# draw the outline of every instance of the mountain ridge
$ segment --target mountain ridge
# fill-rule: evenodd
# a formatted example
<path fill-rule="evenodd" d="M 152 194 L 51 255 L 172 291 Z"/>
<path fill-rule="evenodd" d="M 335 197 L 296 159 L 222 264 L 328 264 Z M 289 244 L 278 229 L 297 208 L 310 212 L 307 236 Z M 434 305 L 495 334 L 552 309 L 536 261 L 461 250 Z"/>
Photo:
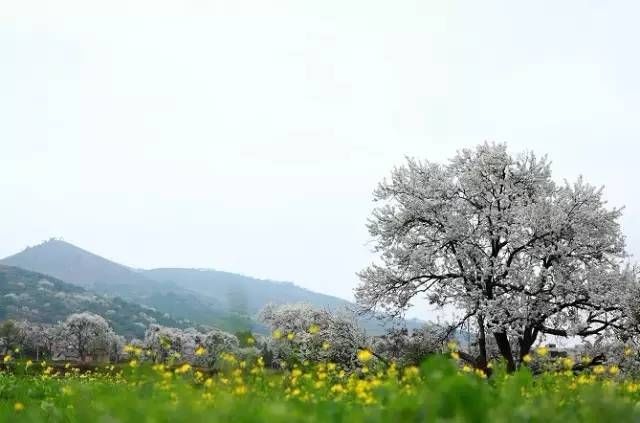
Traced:
<path fill-rule="evenodd" d="M 316 307 L 334 310 L 341 308 L 352 308 L 356 305 L 342 298 L 309 290 L 291 282 L 260 279 L 215 269 L 170 267 L 143 269 L 126 266 L 102 257 L 62 240 L 51 239 L 38 245 L 26 248 L 21 252 L 2 259 L 0 263 L 51 276 L 102 294 L 122 297 L 127 300 L 168 313 L 176 318 L 191 321 L 198 324 L 213 325 L 229 330 L 247 330 L 261 331 L 265 330 L 256 319 L 257 313 L 267 304 L 308 303 Z M 380 333 L 389 323 L 372 318 L 360 320 L 364 327 L 372 333 Z M 408 320 L 404 323 L 410 327 L 421 326 L 418 320 Z"/>

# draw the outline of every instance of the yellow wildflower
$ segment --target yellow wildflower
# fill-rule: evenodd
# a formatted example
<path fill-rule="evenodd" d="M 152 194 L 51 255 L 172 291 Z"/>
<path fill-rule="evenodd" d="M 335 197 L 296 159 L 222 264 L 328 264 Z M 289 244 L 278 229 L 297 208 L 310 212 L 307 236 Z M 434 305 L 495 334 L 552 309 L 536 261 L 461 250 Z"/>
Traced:
<path fill-rule="evenodd" d="M 280 329 L 277 329 L 273 331 L 272 335 L 273 339 L 279 340 L 282 336 L 282 333 Z"/>
<path fill-rule="evenodd" d="M 324 341 L 322 345 L 322 349 L 326 351 L 327 350 L 331 347 L 331 344 L 329 342 L 325 341 Z"/>
<path fill-rule="evenodd" d="M 207 350 L 202 346 L 198 346 L 194 352 L 196 356 L 200 357 L 206 354 Z"/>
<path fill-rule="evenodd" d="M 340 384 L 336 384 L 331 387 L 331 392 L 339 394 L 340 393 L 344 392 L 344 387 Z"/>
<path fill-rule="evenodd" d="M 357 356 L 358 360 L 364 363 L 369 361 L 373 358 L 373 354 L 369 350 L 365 349 L 361 349 L 363 350 L 358 351 Z"/>
<path fill-rule="evenodd" d="M 611 365 L 608 370 L 609 374 L 613 376 L 617 375 L 620 371 L 619 367 L 616 365 Z"/>
<path fill-rule="evenodd" d="M 308 332 L 311 334 L 316 334 L 320 331 L 320 327 L 316 324 L 312 324 L 308 329 Z"/>
<path fill-rule="evenodd" d="M 561 360 L 561 362 L 562 366 L 566 369 L 572 369 L 575 363 L 573 359 L 570 357 L 566 357 Z"/>
<path fill-rule="evenodd" d="M 544 346 L 541 346 L 536 349 L 536 353 L 541 357 L 544 357 L 548 355 L 549 351 L 548 347 Z"/>
<path fill-rule="evenodd" d="M 5 355 L 4 360 L 3 358 L 4 363 L 7 363 L 11 361 L 12 360 L 12 356 L 10 355 Z"/>
<path fill-rule="evenodd" d="M 287 339 L 289 340 L 293 340 L 295 338 L 295 334 L 292 332 L 291 332 L 287 335 Z"/>
<path fill-rule="evenodd" d="M 234 394 L 240 396 L 244 395 L 246 394 L 248 390 L 246 386 L 244 385 L 238 385 L 234 390 Z"/>
<path fill-rule="evenodd" d="M 20 402 L 16 402 L 14 405 L 14 410 L 17 412 L 19 412 L 25 409 L 25 408 L 24 404 Z"/>

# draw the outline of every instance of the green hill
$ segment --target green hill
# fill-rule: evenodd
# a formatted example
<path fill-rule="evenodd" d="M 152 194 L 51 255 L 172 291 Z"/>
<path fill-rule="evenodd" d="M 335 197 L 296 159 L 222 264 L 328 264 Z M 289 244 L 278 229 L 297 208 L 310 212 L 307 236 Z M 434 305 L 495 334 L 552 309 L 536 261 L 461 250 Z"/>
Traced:
<path fill-rule="evenodd" d="M 1 260 L 0 263 L 48 275 L 104 295 L 121 297 L 132 302 L 156 309 L 164 313 L 168 313 L 175 318 L 195 323 L 216 326 L 226 330 L 235 330 L 247 327 L 248 317 L 231 314 L 215 297 L 205 296 L 178 286 L 170 282 L 161 282 L 148 278 L 139 271 L 106 259 L 61 240 L 53 239 L 33 247 L 28 247 L 24 251 Z"/>
<path fill-rule="evenodd" d="M 259 279 L 232 273 L 208 269 L 163 268 L 148 270 L 133 269 L 103 258 L 64 241 L 53 239 L 28 249 L 0 261 L 4 264 L 49 275 L 105 295 L 120 297 L 170 315 L 176 319 L 187 320 L 193 323 L 216 326 L 229 331 L 244 330 L 265 331 L 255 318 L 260 309 L 270 303 L 280 304 L 305 302 L 320 308 L 332 310 L 343 308 L 351 309 L 355 305 L 340 298 L 311 291 L 290 283 Z M 381 333 L 387 323 L 374 319 L 361 319 L 360 324 L 371 334 Z M 422 322 L 412 320 L 404 323 L 410 328 L 421 326 Z"/>
<path fill-rule="evenodd" d="M 185 327 L 184 322 L 178 321 L 163 313 L 124 300 L 118 297 L 110 297 L 94 293 L 85 289 L 46 275 L 0 264 L 0 320 L 8 319 L 25 320 L 42 323 L 55 323 L 63 320 L 70 314 L 79 312 L 88 311 L 98 314 L 107 319 L 116 332 L 127 337 L 142 337 L 148 324 L 155 323 L 172 326 Z"/>

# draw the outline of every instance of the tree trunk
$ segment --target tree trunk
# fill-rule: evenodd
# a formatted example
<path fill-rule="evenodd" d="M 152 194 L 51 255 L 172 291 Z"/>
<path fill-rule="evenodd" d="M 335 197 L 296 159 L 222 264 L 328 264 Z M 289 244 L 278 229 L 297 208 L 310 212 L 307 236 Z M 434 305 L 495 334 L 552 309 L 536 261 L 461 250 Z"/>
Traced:
<path fill-rule="evenodd" d="M 520 348 L 519 355 L 519 362 L 522 362 L 523 357 L 529 353 L 533 344 L 537 337 L 538 331 L 529 326 L 527 326 L 524 331 L 523 337 L 519 339 L 519 344 Z"/>
<path fill-rule="evenodd" d="M 510 373 L 514 372 L 516 369 L 515 361 L 513 355 L 510 343 L 506 332 L 495 332 L 494 335 L 500 352 L 503 357 L 507 362 L 507 371 Z"/>
<path fill-rule="evenodd" d="M 484 325 L 484 319 L 482 315 L 478 315 L 478 322 L 479 334 L 478 338 L 479 356 L 477 360 L 477 367 L 481 369 L 486 372 L 487 368 L 487 361 L 486 338 L 486 333 Z"/>

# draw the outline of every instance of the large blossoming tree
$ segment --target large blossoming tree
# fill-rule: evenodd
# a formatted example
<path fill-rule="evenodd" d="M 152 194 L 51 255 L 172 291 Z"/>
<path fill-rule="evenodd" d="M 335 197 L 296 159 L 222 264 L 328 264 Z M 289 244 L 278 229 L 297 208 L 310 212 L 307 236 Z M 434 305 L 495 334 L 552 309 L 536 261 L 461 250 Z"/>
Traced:
<path fill-rule="evenodd" d="M 489 337 L 493 337 L 501 355 L 506 360 L 509 370 L 513 370 L 543 334 L 584 337 L 615 330 L 627 331 L 629 322 L 629 296 L 635 292 L 634 278 L 621 270 L 624 254 L 624 241 L 619 222 L 622 211 L 606 207 L 601 190 L 580 180 L 574 183 L 556 184 L 552 179 L 548 160 L 527 152 L 513 158 L 504 144 L 485 144 L 473 149 L 462 150 L 446 164 L 409 159 L 406 164 L 393 170 L 390 179 L 380 182 L 374 198 L 382 204 L 374 210 L 368 226 L 381 259 L 360 273 L 361 283 L 355 292 L 359 303 L 367 309 L 382 309 L 396 313 L 404 311 L 415 296 L 426 296 L 433 304 L 454 306 L 461 314 L 455 326 L 469 323 L 477 337 L 475 354 L 461 352 L 461 356 L 480 368 L 486 368 Z"/>

